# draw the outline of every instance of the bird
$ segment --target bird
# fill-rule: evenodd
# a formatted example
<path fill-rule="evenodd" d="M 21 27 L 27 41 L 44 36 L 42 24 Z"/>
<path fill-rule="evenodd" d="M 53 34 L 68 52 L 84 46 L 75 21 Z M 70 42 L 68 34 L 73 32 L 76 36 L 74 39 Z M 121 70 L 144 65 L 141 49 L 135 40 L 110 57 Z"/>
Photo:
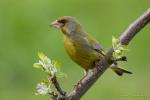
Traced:
<path fill-rule="evenodd" d="M 69 16 L 62 16 L 60 17 L 59 17 L 54 21 L 51 24 L 50 22 L 50 27 L 53 27 L 57 29 L 61 30 L 61 31 L 64 35 L 64 46 L 68 54 L 72 60 L 84 69 L 87 74 L 89 70 L 94 68 L 96 66 L 94 66 L 96 61 L 100 61 L 102 57 L 104 57 L 106 54 L 106 50 L 101 46 L 99 42 L 84 30 L 80 23 L 76 18 Z M 128 71 L 117 66 L 114 66 L 110 68 L 118 75 L 121 76 L 125 73 L 131 74 L 133 72 Z M 114 65 L 116 65 L 115 63 Z"/>

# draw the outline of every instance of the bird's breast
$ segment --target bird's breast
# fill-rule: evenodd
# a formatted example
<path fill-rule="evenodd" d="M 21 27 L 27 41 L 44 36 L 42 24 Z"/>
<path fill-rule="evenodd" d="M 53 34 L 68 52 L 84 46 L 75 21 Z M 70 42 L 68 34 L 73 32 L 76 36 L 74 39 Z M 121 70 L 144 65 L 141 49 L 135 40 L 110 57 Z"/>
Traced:
<path fill-rule="evenodd" d="M 97 54 L 97 52 L 96 52 L 92 49 L 91 49 L 87 43 L 83 40 L 79 38 L 72 39 L 67 37 L 66 35 L 64 38 L 64 46 L 68 54 L 74 62 L 75 62 L 85 69 L 91 69 L 93 66 L 94 61 L 98 60 L 99 58 Z"/>

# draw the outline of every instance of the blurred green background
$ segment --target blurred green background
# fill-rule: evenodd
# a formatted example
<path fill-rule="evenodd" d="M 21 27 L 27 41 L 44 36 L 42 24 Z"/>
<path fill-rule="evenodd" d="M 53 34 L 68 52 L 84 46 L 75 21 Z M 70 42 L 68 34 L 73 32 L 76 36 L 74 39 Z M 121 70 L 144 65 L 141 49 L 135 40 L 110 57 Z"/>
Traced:
<path fill-rule="evenodd" d="M 0 100 L 48 100 L 51 98 L 48 96 L 34 96 L 35 88 L 36 84 L 46 77 L 40 70 L 37 70 L 32 67 L 33 63 L 38 61 L 37 52 L 42 51 L 51 58 L 60 61 L 62 64 L 62 71 L 67 73 L 68 77 L 64 79 L 59 80 L 63 87 L 67 92 L 71 91 L 75 84 L 83 75 L 83 71 L 80 67 L 70 60 L 64 49 L 63 44 L 63 36 L 60 31 L 48 27 L 48 24 L 56 19 L 57 17 L 67 15 L 76 17 L 81 23 L 86 31 L 90 33 L 100 41 L 102 45 L 108 49 L 111 47 L 111 40 L 113 35 L 117 37 L 126 29 L 128 25 L 144 12 L 146 9 L 150 7 L 150 0 L 0 0 Z M 149 50 L 150 52 L 150 25 L 147 25 L 134 39 L 130 45 L 130 49 L 127 55 L 128 57 L 128 62 L 119 64 L 135 74 L 130 75 L 126 75 L 122 77 L 119 77 L 112 72 L 109 68 L 103 75 L 96 83 L 84 96 L 81 100 L 150 100 L 150 58 L 149 60 L 150 55 Z"/>

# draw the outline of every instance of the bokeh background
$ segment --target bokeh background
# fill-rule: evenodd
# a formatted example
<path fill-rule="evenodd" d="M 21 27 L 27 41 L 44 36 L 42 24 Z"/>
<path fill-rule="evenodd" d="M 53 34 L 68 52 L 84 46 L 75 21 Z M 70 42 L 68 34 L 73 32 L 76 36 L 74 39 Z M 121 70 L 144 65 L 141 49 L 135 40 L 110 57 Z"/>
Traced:
<path fill-rule="evenodd" d="M 112 42 L 112 36 L 118 36 L 126 29 L 128 25 L 144 12 L 146 9 L 150 7 L 150 0 L 0 0 L 0 100 L 48 100 L 51 98 L 48 96 L 38 96 L 34 95 L 35 89 L 36 84 L 42 80 L 47 77 L 39 70 L 37 70 L 32 67 L 33 63 L 38 61 L 37 52 L 42 51 L 51 58 L 60 61 L 62 64 L 62 71 L 68 75 L 68 77 L 59 80 L 63 87 L 67 92 L 71 91 L 75 84 L 83 75 L 83 71 L 80 67 L 70 60 L 64 49 L 63 44 L 63 36 L 60 31 L 48 27 L 48 24 L 57 18 L 57 17 L 67 15 L 76 17 L 80 21 L 84 28 L 87 32 L 92 34 L 105 48 L 110 49 Z M 150 25 L 147 25 L 134 39 L 129 46 L 130 50 L 127 54 L 128 58 L 128 63 L 121 63 L 120 66 L 124 67 L 134 73 L 133 75 L 126 75 L 122 77 L 119 77 L 110 70 L 108 69 L 103 75 L 95 84 L 84 96 L 81 100 L 146 100 L 150 100 L 150 52 Z"/>

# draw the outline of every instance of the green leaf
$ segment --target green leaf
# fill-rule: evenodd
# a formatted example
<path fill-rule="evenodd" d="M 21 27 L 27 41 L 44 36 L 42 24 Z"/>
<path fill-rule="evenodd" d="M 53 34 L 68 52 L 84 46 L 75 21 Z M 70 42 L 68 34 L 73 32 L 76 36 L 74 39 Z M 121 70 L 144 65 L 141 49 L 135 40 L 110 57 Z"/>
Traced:
<path fill-rule="evenodd" d="M 47 64 L 51 63 L 51 59 L 46 56 L 43 52 L 38 52 L 38 55 L 42 62 L 46 64 Z"/>
<path fill-rule="evenodd" d="M 112 43 L 114 51 L 113 54 L 114 57 L 118 58 L 125 55 L 122 55 L 125 53 L 123 52 L 128 50 L 128 45 L 123 45 L 118 41 L 120 40 L 116 39 L 113 35 L 112 39 Z"/>
<path fill-rule="evenodd" d="M 41 83 L 37 84 L 36 91 L 37 89 L 36 95 L 46 95 L 50 93 L 53 93 L 51 92 L 56 90 L 55 87 L 51 82 L 51 78 L 55 77 L 59 78 L 66 77 L 68 76 L 60 71 L 61 67 L 61 63 L 55 60 L 52 60 L 45 55 L 44 53 L 40 52 L 38 52 L 38 55 L 40 59 L 38 63 L 34 63 L 33 67 L 38 68 L 39 68 L 46 73 L 48 77 L 47 80 L 43 80 Z"/>
<path fill-rule="evenodd" d="M 67 74 L 61 72 L 57 72 L 56 77 L 58 78 L 67 77 Z"/>
<path fill-rule="evenodd" d="M 42 52 L 38 52 L 38 56 L 42 61 L 45 57 L 45 54 Z"/>
<path fill-rule="evenodd" d="M 112 43 L 114 50 L 115 48 L 116 47 L 118 43 L 118 39 L 116 39 L 113 35 L 112 39 Z"/>
<path fill-rule="evenodd" d="M 61 66 L 61 63 L 55 60 L 52 60 L 53 65 L 56 66 Z"/>
<path fill-rule="evenodd" d="M 125 51 L 128 50 L 128 45 L 120 45 L 122 46 L 118 47 L 118 51 L 119 50 Z"/>
<path fill-rule="evenodd" d="M 40 59 L 39 62 L 34 64 L 34 67 L 37 68 L 41 68 L 42 72 L 43 71 L 51 77 L 54 77 L 56 74 L 56 77 L 66 77 L 66 74 L 65 74 L 60 71 L 61 69 L 61 63 L 55 60 L 52 60 L 45 55 L 44 53 L 40 52 L 38 52 L 38 55 Z"/>
<path fill-rule="evenodd" d="M 61 68 L 61 63 L 55 60 L 52 60 L 52 64 L 53 64 L 55 68 L 56 66 L 56 68 L 59 72 Z"/>
<path fill-rule="evenodd" d="M 34 63 L 33 67 L 36 68 L 42 68 L 42 65 L 39 63 Z"/>
<path fill-rule="evenodd" d="M 41 81 L 47 85 L 51 85 L 51 80 L 49 79 Z"/>

